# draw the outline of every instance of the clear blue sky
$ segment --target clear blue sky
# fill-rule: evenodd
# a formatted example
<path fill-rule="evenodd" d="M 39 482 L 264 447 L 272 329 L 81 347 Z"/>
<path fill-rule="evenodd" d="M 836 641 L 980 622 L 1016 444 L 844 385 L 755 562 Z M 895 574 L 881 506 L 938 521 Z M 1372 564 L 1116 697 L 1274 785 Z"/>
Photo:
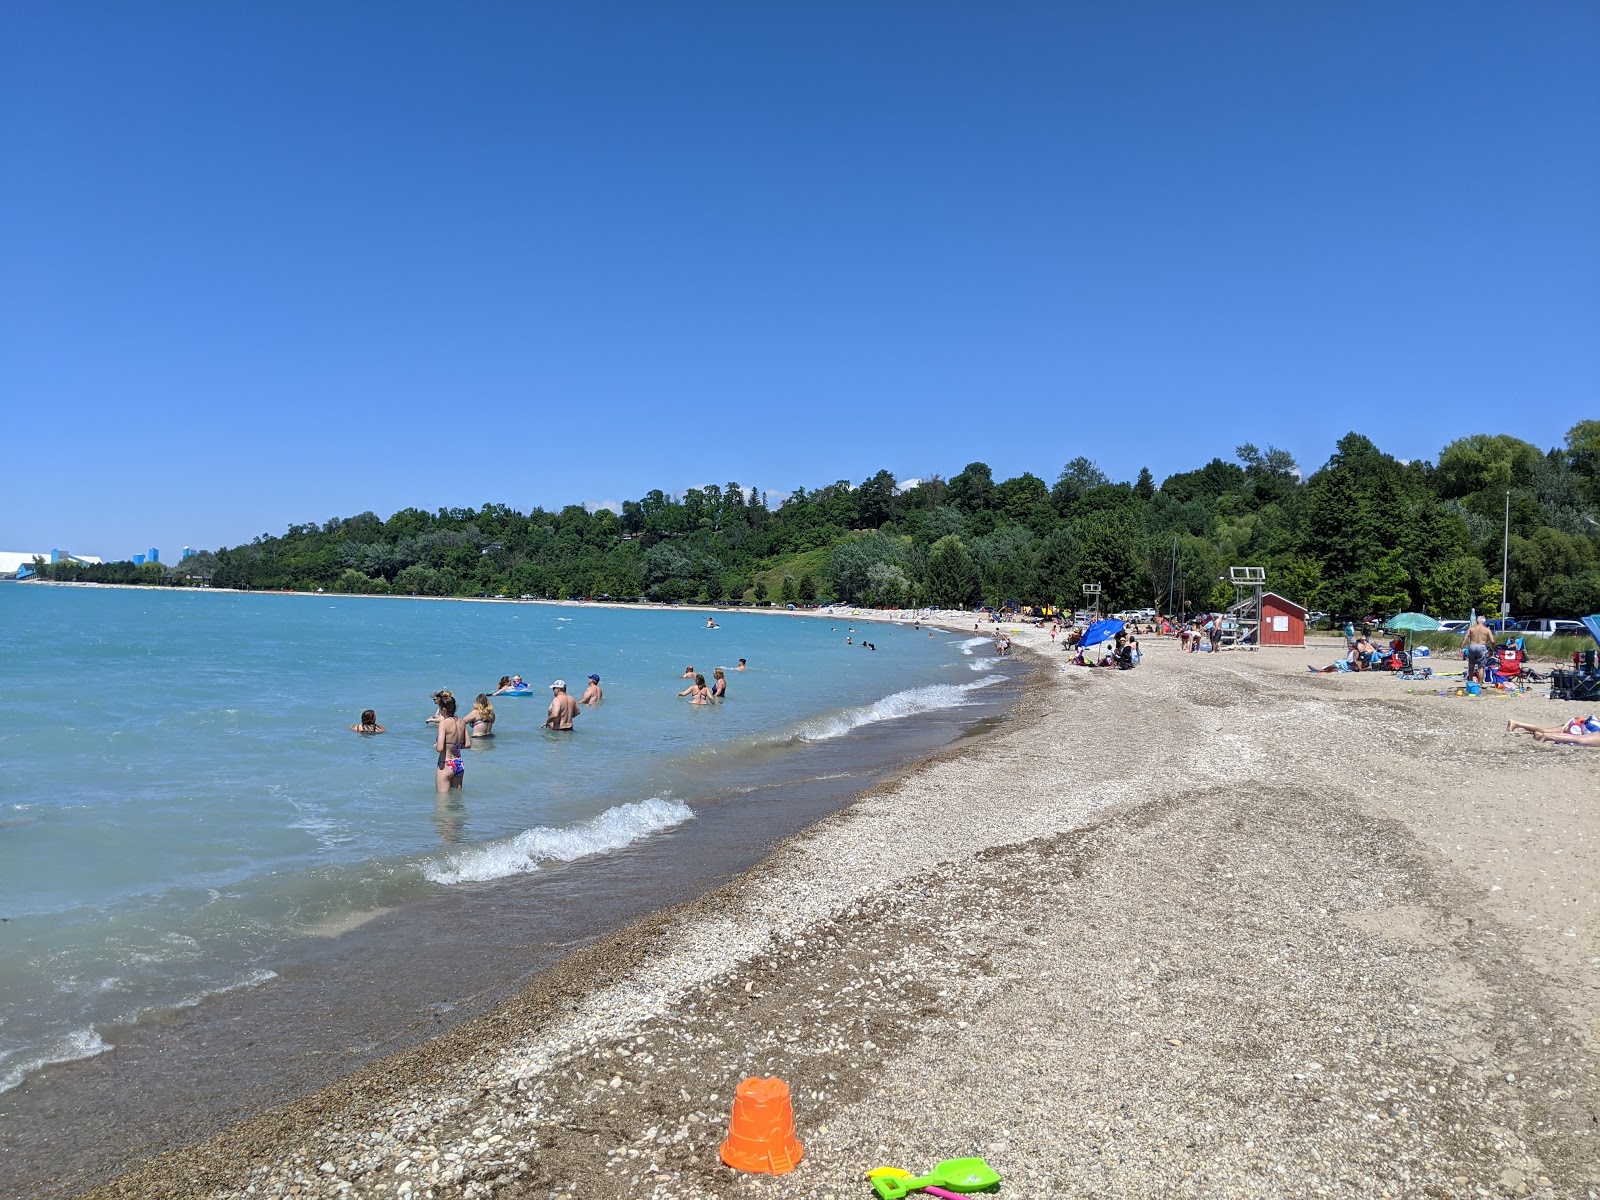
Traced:
<path fill-rule="evenodd" d="M 909 478 L 987 460 L 999 478 L 1089 454 L 1116 478 L 1191 468 L 1248 440 L 1285 446 L 1310 470 L 1354 427 L 1402 457 L 1427 457 L 1468 431 L 1512 431 L 1548 448 L 1580 417 L 1600 415 L 1600 14 L 1595 3 L 1041 4 L 18 3 L 0 4 L 0 399 L 8 451 L 0 479 L 0 547 L 101 553 L 236 543 L 295 522 L 416 505 L 563 505 L 736 479 L 775 491 L 889 470 Z"/>

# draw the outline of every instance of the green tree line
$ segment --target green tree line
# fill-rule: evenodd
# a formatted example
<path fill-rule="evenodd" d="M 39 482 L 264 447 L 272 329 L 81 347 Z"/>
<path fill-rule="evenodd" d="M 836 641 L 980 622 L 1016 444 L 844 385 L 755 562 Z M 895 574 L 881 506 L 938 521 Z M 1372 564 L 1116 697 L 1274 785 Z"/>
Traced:
<path fill-rule="evenodd" d="M 1519 615 L 1569 615 L 1600 610 L 1600 420 L 1575 424 L 1561 446 L 1546 451 L 1509 435 L 1472 434 L 1443 446 L 1437 462 L 1398 460 L 1358 433 L 1341 438 L 1329 460 L 1307 476 L 1285 451 L 1242 444 L 1234 455 L 1156 482 L 1146 469 L 1132 482 L 1115 482 L 1084 456 L 1066 463 L 1051 483 L 1029 472 L 997 482 L 984 462 L 905 487 L 886 469 L 865 480 L 797 490 L 773 507 L 759 489 L 730 481 L 671 496 L 657 489 L 612 511 L 575 506 L 523 513 L 504 505 L 338 517 L 163 566 L 37 564 L 45 578 L 444 596 L 494 595 L 772 603 L 836 600 L 874 606 L 1019 602 L 1073 605 L 1086 582 L 1102 585 L 1102 606 L 1208 610 L 1232 601 L 1228 566 L 1265 565 L 1269 587 L 1310 607 L 1353 616 L 1415 608 L 1444 618 L 1499 606 L 1504 512 L 1510 496 L 1509 597 Z"/>

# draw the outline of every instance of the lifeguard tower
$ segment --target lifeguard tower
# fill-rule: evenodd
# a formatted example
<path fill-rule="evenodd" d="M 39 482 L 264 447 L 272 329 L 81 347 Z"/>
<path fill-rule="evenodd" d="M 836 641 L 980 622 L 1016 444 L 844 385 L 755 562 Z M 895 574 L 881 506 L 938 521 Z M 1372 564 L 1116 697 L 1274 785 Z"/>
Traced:
<path fill-rule="evenodd" d="M 1082 585 L 1082 592 L 1085 598 L 1085 603 L 1092 605 L 1093 620 L 1099 620 L 1099 607 L 1102 588 L 1100 583 L 1087 583 Z"/>
<path fill-rule="evenodd" d="M 1261 633 L 1263 596 L 1265 585 L 1265 568 L 1257 566 L 1232 566 L 1230 570 L 1230 580 L 1235 590 L 1236 600 L 1228 611 L 1228 617 L 1236 624 L 1234 646 L 1246 646 L 1252 650 L 1260 645 Z"/>

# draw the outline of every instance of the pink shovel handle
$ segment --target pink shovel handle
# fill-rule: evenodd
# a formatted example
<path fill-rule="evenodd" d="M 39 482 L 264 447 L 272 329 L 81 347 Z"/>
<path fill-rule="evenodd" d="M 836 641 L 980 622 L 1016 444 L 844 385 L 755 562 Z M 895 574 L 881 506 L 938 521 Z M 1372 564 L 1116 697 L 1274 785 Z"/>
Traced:
<path fill-rule="evenodd" d="M 965 1196 L 940 1187 L 930 1185 L 922 1190 L 926 1195 L 938 1197 L 942 1200 L 966 1200 Z"/>

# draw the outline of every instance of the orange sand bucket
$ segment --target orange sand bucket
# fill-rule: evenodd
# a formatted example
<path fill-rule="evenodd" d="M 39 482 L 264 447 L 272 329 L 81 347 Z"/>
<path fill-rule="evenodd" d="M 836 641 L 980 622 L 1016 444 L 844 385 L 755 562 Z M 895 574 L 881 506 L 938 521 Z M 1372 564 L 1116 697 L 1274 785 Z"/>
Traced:
<path fill-rule="evenodd" d="M 738 1086 L 733 1105 L 728 1136 L 721 1146 L 720 1157 L 725 1164 L 739 1170 L 780 1175 L 791 1172 L 803 1157 L 803 1147 L 797 1137 L 789 1088 L 782 1079 L 752 1077 L 742 1081 Z"/>

